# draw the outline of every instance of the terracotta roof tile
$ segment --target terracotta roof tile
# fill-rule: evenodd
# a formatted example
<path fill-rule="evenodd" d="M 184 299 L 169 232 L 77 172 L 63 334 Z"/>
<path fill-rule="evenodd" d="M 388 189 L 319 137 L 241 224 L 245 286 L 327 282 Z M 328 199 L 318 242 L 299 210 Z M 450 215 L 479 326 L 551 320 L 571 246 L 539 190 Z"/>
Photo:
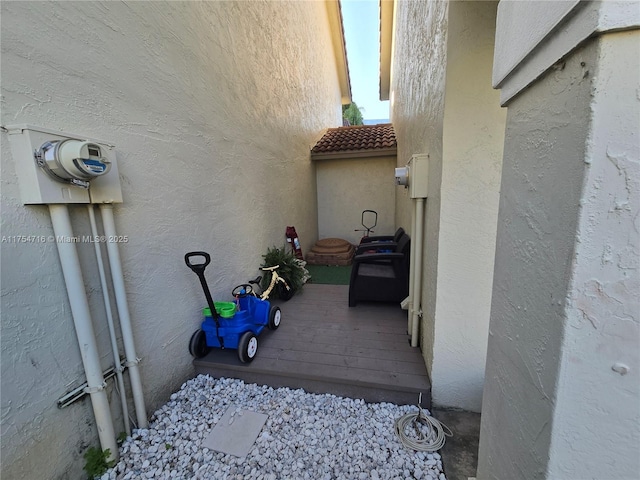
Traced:
<path fill-rule="evenodd" d="M 395 132 L 392 124 L 367 125 L 330 128 L 311 150 L 312 155 L 317 154 L 370 150 L 393 149 L 397 148 Z"/>

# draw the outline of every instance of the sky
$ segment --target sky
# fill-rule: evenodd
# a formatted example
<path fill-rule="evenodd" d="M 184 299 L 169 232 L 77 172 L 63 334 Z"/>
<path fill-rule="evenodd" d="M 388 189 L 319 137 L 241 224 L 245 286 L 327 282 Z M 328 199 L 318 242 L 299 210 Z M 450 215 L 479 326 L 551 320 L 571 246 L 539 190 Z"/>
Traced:
<path fill-rule="evenodd" d="M 360 108 L 364 119 L 389 119 L 389 101 L 379 101 L 379 0 L 341 0 L 343 23 L 352 94 L 352 99 Z"/>

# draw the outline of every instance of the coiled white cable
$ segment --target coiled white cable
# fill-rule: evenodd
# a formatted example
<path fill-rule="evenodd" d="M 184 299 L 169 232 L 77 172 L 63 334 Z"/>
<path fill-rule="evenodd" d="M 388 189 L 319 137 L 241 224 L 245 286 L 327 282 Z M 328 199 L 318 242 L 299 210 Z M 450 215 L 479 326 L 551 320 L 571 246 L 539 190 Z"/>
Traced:
<path fill-rule="evenodd" d="M 447 426 L 424 412 L 420 405 L 422 394 L 420 394 L 417 413 L 409 413 L 397 419 L 394 424 L 395 432 L 403 445 L 416 451 L 429 452 L 435 452 L 443 447 L 447 438 L 454 435 Z M 416 437 L 408 436 L 405 432 L 406 427 L 413 425 L 416 433 Z M 420 429 L 418 424 L 425 426 L 428 430 L 426 434 Z"/>

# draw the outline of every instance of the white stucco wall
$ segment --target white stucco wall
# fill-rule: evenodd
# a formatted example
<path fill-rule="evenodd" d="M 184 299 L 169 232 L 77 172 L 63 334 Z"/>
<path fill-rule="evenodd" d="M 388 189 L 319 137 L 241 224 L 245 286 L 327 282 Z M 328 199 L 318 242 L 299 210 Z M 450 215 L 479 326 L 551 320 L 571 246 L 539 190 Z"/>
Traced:
<path fill-rule="evenodd" d="M 640 28 L 640 9 L 637 1 L 617 0 L 591 1 L 565 0 L 551 2 L 542 0 L 501 0 L 498 9 L 496 44 L 493 78 L 494 86 L 500 89 L 502 103 L 506 102 L 533 82 L 544 72 L 578 45 L 593 35 L 601 32 Z"/>
<path fill-rule="evenodd" d="M 500 84 L 571 12 L 579 4 L 581 0 L 567 0 L 550 2 L 546 1 L 529 1 L 525 2 L 505 0 L 500 3 L 497 20 L 500 26 L 497 33 L 495 53 L 496 61 L 494 66 L 493 81 L 496 86 Z M 518 41 L 514 41 L 517 37 Z"/>
<path fill-rule="evenodd" d="M 442 135 L 444 111 L 447 22 L 448 2 L 396 2 L 396 10 L 391 82 L 391 118 L 398 141 L 398 166 L 405 166 L 413 154 L 429 154 L 429 197 L 427 201 L 424 238 L 425 255 L 423 264 L 425 283 L 421 293 L 424 316 L 421 328 L 421 345 L 427 368 L 431 370 L 433 348 L 438 248 L 438 237 L 440 225 L 440 186 L 442 175 Z M 412 206 L 406 189 L 396 188 L 396 225 L 412 225 Z"/>
<path fill-rule="evenodd" d="M 547 464 L 555 386 L 558 380 L 558 360 L 563 332 L 564 305 L 569 279 L 584 166 L 586 132 L 589 116 L 589 80 L 581 80 L 584 73 L 579 61 L 593 62 L 592 51 L 584 51 L 579 58 L 573 58 L 563 70 L 552 71 L 509 104 L 504 151 L 490 326 L 482 410 L 478 473 L 480 479 L 519 479 L 544 478 Z"/>
<path fill-rule="evenodd" d="M 637 478 L 639 472 L 640 426 L 638 291 L 638 120 L 640 113 L 638 96 L 638 32 L 607 34 L 584 45 L 509 102 L 496 253 L 496 259 L 477 479 L 512 479 Z"/>
<path fill-rule="evenodd" d="M 377 212 L 377 224 L 372 235 L 391 235 L 395 230 L 395 196 L 396 190 L 394 172 L 397 157 L 390 157 L 320 160 L 315 162 L 316 168 L 318 207 L 318 238 L 342 238 L 354 244 L 358 244 L 364 232 L 354 230 L 363 228 L 361 222 L 363 210 L 373 210 Z M 368 216 L 364 220 L 370 220 Z"/>
<path fill-rule="evenodd" d="M 115 143 L 125 202 L 115 208 L 116 226 L 129 240 L 120 250 L 149 414 L 193 372 L 186 342 L 200 322 L 200 309 L 205 302 L 196 277 L 183 263 L 184 252 L 204 249 L 213 255 L 207 275 L 214 297 L 226 297 L 233 286 L 255 275 L 263 253 L 270 245 L 284 245 L 284 227 L 295 224 L 305 249 L 317 236 L 315 176 L 308 149 L 322 129 L 340 124 L 340 94 L 325 5 L 321 2 L 155 2 L 133 3 L 2 2 L 2 125 L 25 123 L 102 139 Z M 55 244 L 2 244 L 2 478 L 81 478 L 84 450 L 98 443 L 90 406 L 87 400 L 62 410 L 55 409 L 55 400 L 84 378 Z M 5 132 L 2 136 L 2 236 L 53 234 L 46 207 L 21 205 L 14 162 Z M 79 244 L 79 248 L 101 354 L 106 368 L 110 358 L 92 244 Z M 74 227 L 78 233 L 88 232 L 85 208 L 72 209 Z"/>
<path fill-rule="evenodd" d="M 413 153 L 429 153 L 431 158 L 425 232 L 424 284 L 422 292 L 421 348 L 431 376 L 433 401 L 438 405 L 480 411 L 490 307 L 502 151 L 506 113 L 499 107 L 499 94 L 491 88 L 491 78 L 496 8 L 496 2 L 398 2 L 394 54 L 392 117 L 398 138 L 399 165 Z M 406 191 L 398 190 L 397 222 L 410 223 L 411 207 Z"/>
<path fill-rule="evenodd" d="M 499 93 L 490 87 L 497 2 L 455 2 L 449 4 L 445 107 L 444 118 L 440 224 L 438 256 L 435 328 L 431 376 L 434 403 L 479 412 L 481 407 L 492 289 L 496 231 L 506 112 L 499 104 Z"/>
<path fill-rule="evenodd" d="M 640 277 L 640 141 L 638 127 L 640 120 L 640 30 L 603 35 L 598 42 L 595 68 L 589 68 L 589 76 L 593 75 L 591 112 L 592 118 L 586 147 L 584 184 L 576 236 L 576 246 L 572 264 L 572 277 L 567 296 L 565 333 L 563 338 L 550 448 L 548 478 L 602 478 L 633 479 L 640 477 Z"/>

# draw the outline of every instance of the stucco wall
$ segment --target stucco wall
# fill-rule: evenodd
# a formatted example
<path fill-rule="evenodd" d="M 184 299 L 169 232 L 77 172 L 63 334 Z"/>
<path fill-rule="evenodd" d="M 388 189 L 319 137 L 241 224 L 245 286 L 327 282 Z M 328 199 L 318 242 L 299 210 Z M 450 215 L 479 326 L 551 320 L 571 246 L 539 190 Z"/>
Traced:
<path fill-rule="evenodd" d="M 555 387 L 558 377 L 557 363 L 563 331 L 564 304 L 569 278 L 584 166 L 586 131 L 589 115 L 590 79 L 581 79 L 584 73 L 577 58 L 573 58 L 563 70 L 551 71 L 543 79 L 510 103 L 508 109 L 496 251 L 492 305 L 482 415 L 482 429 L 478 471 L 479 478 L 545 478 Z M 593 50 L 581 52 L 581 59 L 593 61 Z"/>
<path fill-rule="evenodd" d="M 378 214 L 374 235 L 387 235 L 395 232 L 395 190 L 394 171 L 396 164 L 396 157 L 389 157 L 325 160 L 315 162 L 316 168 L 318 207 L 318 238 L 338 237 L 357 244 L 364 233 L 354 229 L 363 229 L 361 222 L 363 210 L 375 210 Z M 371 217 L 367 216 L 364 221 L 369 221 Z"/>
<path fill-rule="evenodd" d="M 434 404 L 480 411 L 491 295 L 502 152 L 506 112 L 499 105 L 499 94 L 490 87 L 497 2 L 398 2 L 394 54 L 392 119 L 398 138 L 398 164 L 405 163 L 412 153 L 430 153 L 429 194 L 427 201 L 422 299 L 421 348 L 431 376 Z M 397 222 L 410 223 L 412 209 L 406 191 L 398 190 Z"/>
<path fill-rule="evenodd" d="M 566 0 L 554 2 L 530 0 L 526 1 L 501 1 L 498 10 L 498 22 L 493 80 L 495 88 L 500 88 L 501 100 L 505 103 L 535 80 L 550 67 L 584 41 L 593 35 L 604 32 L 640 28 L 640 10 L 636 1 L 612 0 L 589 2 Z"/>
<path fill-rule="evenodd" d="M 572 265 L 572 276 L 566 306 L 566 326 L 563 340 L 550 450 L 548 478 L 602 478 L 633 479 L 640 475 L 640 343 L 640 227 L 638 214 L 640 209 L 640 141 L 638 137 L 638 123 L 640 119 L 640 99 L 637 95 L 640 84 L 640 30 L 603 35 L 597 45 L 596 64 L 585 62 L 592 78 L 592 121 L 586 146 L 584 187 L 576 235 L 576 248 Z M 604 431 L 606 435 L 593 435 Z"/>
<path fill-rule="evenodd" d="M 638 380 L 638 172 L 638 33 L 628 32 L 592 41 L 573 53 L 509 103 L 502 181 L 492 305 L 478 467 L 478 479 L 587 478 L 636 478 L 638 473 L 638 407 L 639 403 Z M 631 368 L 626 376 L 611 369 L 619 362 Z"/>
<path fill-rule="evenodd" d="M 496 86 L 508 76 L 549 34 L 555 28 L 575 9 L 580 0 L 566 0 L 555 2 L 539 1 L 517 2 L 506 1 L 501 4 L 498 11 L 498 21 L 500 25 L 496 39 L 496 62 L 494 68 L 494 82 Z"/>
<path fill-rule="evenodd" d="M 443 140 L 440 225 L 438 254 L 436 316 L 431 377 L 434 403 L 479 412 L 482 405 L 482 392 L 490 311 L 501 171 L 506 112 L 499 104 L 499 92 L 491 88 L 491 76 L 497 2 L 456 2 L 449 5 L 445 106 Z"/>
<path fill-rule="evenodd" d="M 424 316 L 421 333 L 421 345 L 427 367 L 431 371 L 435 309 L 439 226 L 440 222 L 440 186 L 442 174 L 442 136 L 444 108 L 447 23 L 448 2 L 396 2 L 395 32 L 391 86 L 391 116 L 398 143 L 397 164 L 404 167 L 413 154 L 429 153 L 430 157 L 429 178 L 429 197 L 427 201 L 424 240 L 424 271 L 425 285 L 421 293 Z M 396 225 L 411 225 L 412 208 L 407 189 L 398 188 L 396 195 Z"/>
<path fill-rule="evenodd" d="M 186 342 L 197 327 L 204 299 L 196 277 L 184 264 L 183 253 L 194 249 L 210 251 L 213 258 L 207 274 L 214 298 L 228 296 L 232 287 L 255 275 L 266 247 L 284 244 L 285 225 L 295 225 L 305 248 L 317 237 L 315 175 L 308 148 L 322 129 L 340 124 L 340 94 L 325 5 L 321 2 L 201 2 L 133 3 L 2 2 L 2 124 L 27 123 L 102 139 L 115 143 L 125 202 L 115 208 L 116 226 L 130 240 L 120 248 L 149 414 L 193 372 Z M 2 478 L 80 478 L 85 448 L 98 443 L 88 400 L 59 411 L 55 407 L 56 399 L 84 378 L 55 244 L 2 244 Z M 2 138 L 2 236 L 53 234 L 46 207 L 21 206 L 14 163 L 5 133 Z M 105 368 L 110 362 L 92 244 L 79 244 L 79 249 Z M 71 209 L 76 232 L 88 232 L 85 208 Z"/>

